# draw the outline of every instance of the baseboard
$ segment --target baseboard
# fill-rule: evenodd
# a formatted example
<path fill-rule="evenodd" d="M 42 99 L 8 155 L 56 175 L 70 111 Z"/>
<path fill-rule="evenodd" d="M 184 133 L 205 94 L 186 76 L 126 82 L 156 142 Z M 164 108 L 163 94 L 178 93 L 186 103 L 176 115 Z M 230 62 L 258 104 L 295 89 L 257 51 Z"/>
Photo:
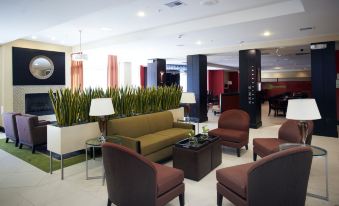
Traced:
<path fill-rule="evenodd" d="M 5 132 L 4 127 L 0 126 L 0 132 L 4 132 L 4 130 Z"/>

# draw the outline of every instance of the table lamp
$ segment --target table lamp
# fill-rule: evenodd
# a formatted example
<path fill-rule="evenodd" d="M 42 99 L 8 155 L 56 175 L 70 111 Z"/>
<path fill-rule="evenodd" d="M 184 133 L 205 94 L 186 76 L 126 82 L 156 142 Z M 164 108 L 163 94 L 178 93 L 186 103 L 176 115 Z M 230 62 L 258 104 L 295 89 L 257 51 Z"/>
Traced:
<path fill-rule="evenodd" d="M 180 103 L 185 104 L 186 104 L 187 110 L 185 119 L 189 120 L 190 106 L 190 104 L 195 104 L 196 102 L 195 98 L 195 94 L 191 92 L 183 92 L 180 100 Z"/>
<path fill-rule="evenodd" d="M 107 123 L 107 119 L 106 117 L 115 113 L 114 110 L 111 98 L 97 98 L 91 100 L 91 103 L 89 115 L 98 117 L 98 121 L 101 134 L 100 138 L 99 136 L 99 141 L 100 141 L 104 142 L 105 140 Z"/>
<path fill-rule="evenodd" d="M 308 132 L 308 125 L 307 120 L 314 120 L 321 119 L 321 116 L 316 103 L 315 99 L 290 99 L 289 101 L 288 99 L 288 104 L 286 116 L 287 119 L 295 120 L 299 120 L 299 124 L 298 125 L 302 139 L 303 143 L 305 145 Z"/>

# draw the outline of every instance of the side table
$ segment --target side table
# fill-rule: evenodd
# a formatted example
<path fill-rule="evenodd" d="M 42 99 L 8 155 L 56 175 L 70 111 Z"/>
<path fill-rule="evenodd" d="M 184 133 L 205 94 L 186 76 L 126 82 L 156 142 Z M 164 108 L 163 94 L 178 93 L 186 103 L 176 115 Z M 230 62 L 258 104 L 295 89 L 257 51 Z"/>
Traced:
<path fill-rule="evenodd" d="M 85 148 L 86 156 L 86 180 L 93 179 L 97 179 L 102 178 L 103 180 L 102 184 L 104 185 L 105 179 L 105 174 L 104 167 L 102 167 L 103 169 L 103 175 L 101 176 L 89 177 L 88 174 L 88 148 L 92 148 L 93 150 L 93 160 L 95 160 L 95 148 L 102 148 L 102 145 L 106 142 L 110 142 L 118 144 L 121 144 L 121 140 L 119 137 L 113 136 L 106 136 L 104 141 L 99 140 L 99 138 L 93 138 L 86 141 L 86 150 Z M 103 164 L 103 158 L 102 161 L 102 166 Z"/>
<path fill-rule="evenodd" d="M 318 158 L 323 157 L 325 161 L 324 167 L 325 175 L 326 194 L 325 196 L 320 195 L 311 193 L 308 192 L 307 195 L 312 197 L 328 201 L 329 200 L 328 181 L 328 161 L 327 150 L 324 149 L 316 146 L 310 145 L 306 145 L 298 143 L 285 143 L 280 145 L 279 146 L 279 150 L 283 150 L 288 149 L 293 147 L 304 146 L 309 146 L 312 150 L 313 154 L 313 158 Z"/>

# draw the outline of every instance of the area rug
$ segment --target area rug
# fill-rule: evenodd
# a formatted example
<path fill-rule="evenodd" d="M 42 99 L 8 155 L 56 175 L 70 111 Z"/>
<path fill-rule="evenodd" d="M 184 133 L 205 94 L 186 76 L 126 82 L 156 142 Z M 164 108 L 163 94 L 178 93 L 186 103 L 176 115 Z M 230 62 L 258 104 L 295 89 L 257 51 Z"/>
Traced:
<path fill-rule="evenodd" d="M 11 142 L 7 143 L 6 144 L 5 139 L 0 139 L 0 149 L 1 149 L 14 156 L 36 167 L 45 172 L 49 172 L 49 155 L 47 155 L 47 151 L 36 151 L 35 154 L 32 154 L 31 149 L 24 146 L 22 149 L 15 147 L 15 144 Z M 83 153 L 78 155 L 64 159 L 64 167 L 66 167 L 85 161 L 85 153 L 84 155 Z M 53 171 L 56 170 L 60 169 L 60 160 L 57 160 L 53 159 Z"/>

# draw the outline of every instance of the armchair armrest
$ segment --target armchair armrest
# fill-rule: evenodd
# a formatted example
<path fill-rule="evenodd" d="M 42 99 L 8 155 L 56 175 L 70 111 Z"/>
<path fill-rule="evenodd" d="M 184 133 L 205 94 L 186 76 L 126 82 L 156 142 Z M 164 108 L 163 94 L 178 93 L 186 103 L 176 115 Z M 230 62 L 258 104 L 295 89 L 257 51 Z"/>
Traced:
<path fill-rule="evenodd" d="M 36 126 L 42 126 L 50 124 L 50 122 L 45 120 L 39 120 Z"/>
<path fill-rule="evenodd" d="M 186 123 L 174 122 L 173 123 L 173 128 L 178 128 L 189 129 L 193 129 L 193 130 L 195 129 L 195 125 Z"/>
<path fill-rule="evenodd" d="M 47 141 L 47 126 L 45 125 L 41 125 L 43 126 L 38 126 L 34 127 L 33 132 L 33 137 L 32 137 L 35 144 L 45 144 Z"/>
<path fill-rule="evenodd" d="M 121 139 L 121 143 L 122 145 L 135 151 L 140 154 L 141 152 L 140 141 L 134 138 L 129 137 L 120 135 L 111 135 L 109 136 L 117 137 Z"/>

